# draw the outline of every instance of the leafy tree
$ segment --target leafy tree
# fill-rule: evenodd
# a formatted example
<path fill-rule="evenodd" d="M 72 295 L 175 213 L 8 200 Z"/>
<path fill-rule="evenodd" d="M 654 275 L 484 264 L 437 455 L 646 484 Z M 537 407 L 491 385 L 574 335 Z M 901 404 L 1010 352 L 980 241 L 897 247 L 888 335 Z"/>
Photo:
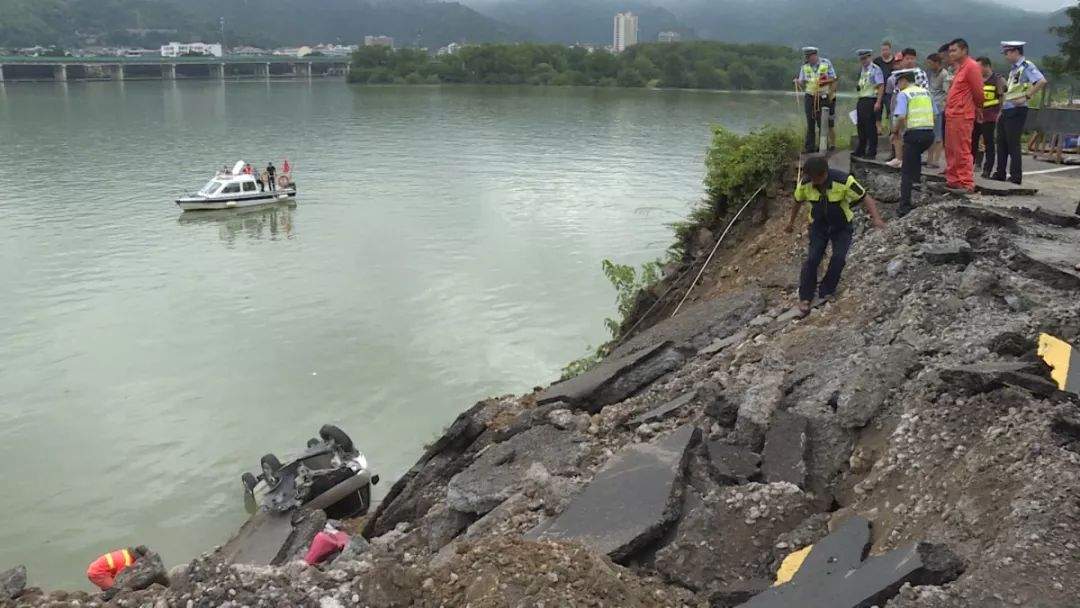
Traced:
<path fill-rule="evenodd" d="M 1068 24 L 1051 28 L 1052 32 L 1060 37 L 1059 48 L 1062 57 L 1055 63 L 1052 59 L 1051 64 L 1059 73 L 1072 74 L 1080 74 L 1080 2 L 1076 6 L 1066 9 L 1065 13 L 1069 20 Z"/>

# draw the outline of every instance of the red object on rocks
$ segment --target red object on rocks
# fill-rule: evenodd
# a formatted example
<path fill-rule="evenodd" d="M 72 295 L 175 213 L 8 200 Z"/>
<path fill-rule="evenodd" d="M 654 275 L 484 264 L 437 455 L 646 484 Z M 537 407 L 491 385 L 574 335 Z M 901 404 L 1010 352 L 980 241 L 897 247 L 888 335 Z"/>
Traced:
<path fill-rule="evenodd" d="M 305 562 L 310 565 L 315 565 L 322 562 L 331 555 L 344 549 L 347 545 L 349 541 L 349 537 L 346 533 L 338 531 L 332 532 L 323 531 L 318 533 L 312 541 L 311 546 L 304 559 Z"/>

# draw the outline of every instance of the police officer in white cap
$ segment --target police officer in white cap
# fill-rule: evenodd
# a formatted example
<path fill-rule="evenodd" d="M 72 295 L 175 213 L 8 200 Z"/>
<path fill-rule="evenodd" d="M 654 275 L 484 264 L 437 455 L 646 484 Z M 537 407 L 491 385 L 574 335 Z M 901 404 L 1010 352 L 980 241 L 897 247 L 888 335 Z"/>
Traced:
<path fill-rule="evenodd" d="M 1022 181 L 1021 137 L 1027 117 L 1027 103 L 1049 83 L 1037 67 L 1023 56 L 1024 41 L 1002 41 L 1001 46 L 1003 54 L 1011 66 L 1007 82 L 1004 102 L 996 133 L 997 149 L 997 158 L 996 169 L 993 179 L 1005 182 L 1008 167 L 1008 180 L 1019 185 Z"/>
<path fill-rule="evenodd" d="M 835 94 L 833 86 L 837 79 L 835 70 L 829 59 L 819 58 L 818 48 L 809 46 L 802 49 L 806 61 L 801 67 L 795 81 L 805 92 L 804 105 L 807 124 L 804 151 L 808 153 L 819 152 L 815 127 L 820 127 L 822 107 L 830 108 L 829 132 L 829 148 L 835 145 Z"/>
<path fill-rule="evenodd" d="M 857 157 L 876 158 L 877 154 L 877 122 L 875 118 L 883 103 L 885 78 L 882 69 L 872 61 L 873 51 L 869 49 L 859 49 L 857 53 L 862 67 L 857 85 L 857 91 L 858 99 L 856 109 L 858 140 L 857 146 L 852 155 Z"/>

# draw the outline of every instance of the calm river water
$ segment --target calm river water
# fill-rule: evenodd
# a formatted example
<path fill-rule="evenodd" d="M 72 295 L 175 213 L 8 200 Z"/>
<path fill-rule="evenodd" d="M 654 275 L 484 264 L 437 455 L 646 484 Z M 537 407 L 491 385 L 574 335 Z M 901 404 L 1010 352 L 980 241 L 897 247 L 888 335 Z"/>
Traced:
<path fill-rule="evenodd" d="M 0 569 L 26 562 L 33 585 L 86 588 L 85 566 L 105 549 L 147 543 L 175 565 L 226 539 L 245 518 L 238 476 L 257 467 L 260 455 L 299 447 L 331 420 L 349 431 L 389 486 L 434 435 L 460 411 L 486 396 L 523 391 L 556 378 L 562 366 L 605 338 L 602 319 L 613 314 L 613 292 L 599 270 L 602 258 L 637 264 L 660 255 L 671 240 L 667 226 L 699 198 L 710 123 L 742 130 L 796 115 L 791 97 L 645 90 L 431 87 L 355 88 L 337 81 L 256 83 L 154 82 L 0 85 L 0 433 Z M 261 165 L 290 160 L 302 195 L 297 206 L 222 216 L 182 216 L 172 200 L 200 187 L 216 167 L 242 159 Z"/>

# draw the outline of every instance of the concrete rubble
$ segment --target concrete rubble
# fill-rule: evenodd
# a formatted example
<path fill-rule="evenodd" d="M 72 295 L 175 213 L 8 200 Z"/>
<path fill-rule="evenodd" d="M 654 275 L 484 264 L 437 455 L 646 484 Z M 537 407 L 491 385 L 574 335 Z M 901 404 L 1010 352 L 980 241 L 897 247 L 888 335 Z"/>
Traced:
<path fill-rule="evenodd" d="M 259 560 L 241 559 L 229 544 L 192 562 L 165 587 L 119 592 L 111 606 L 169 608 L 268 606 L 639 606 L 643 607 L 856 608 L 1076 607 L 1080 559 L 1080 396 L 1059 390 L 1034 350 L 1042 332 L 1076 344 L 1080 331 L 1080 223 L 1054 214 L 937 194 L 924 186 L 910 215 L 897 221 L 888 202 L 898 174 L 866 164 L 859 178 L 885 201 L 886 230 L 870 231 L 862 214 L 837 301 L 820 304 L 805 320 L 791 317 L 792 290 L 804 250 L 802 239 L 782 232 L 787 198 L 763 200 L 753 219 L 737 225 L 680 313 L 670 319 L 675 301 L 631 314 L 635 333 L 616 345 L 606 360 L 578 377 L 525 395 L 488 399 L 463 412 L 394 484 L 362 526 L 363 541 L 328 565 L 309 567 L 279 553 L 294 554 L 293 522 L 284 522 L 277 548 L 259 548 Z M 100 597 L 27 589 L 15 600 L 0 595 L 1 606 L 101 606 Z M 788 583 L 772 586 L 782 566 L 803 559 Z"/>

